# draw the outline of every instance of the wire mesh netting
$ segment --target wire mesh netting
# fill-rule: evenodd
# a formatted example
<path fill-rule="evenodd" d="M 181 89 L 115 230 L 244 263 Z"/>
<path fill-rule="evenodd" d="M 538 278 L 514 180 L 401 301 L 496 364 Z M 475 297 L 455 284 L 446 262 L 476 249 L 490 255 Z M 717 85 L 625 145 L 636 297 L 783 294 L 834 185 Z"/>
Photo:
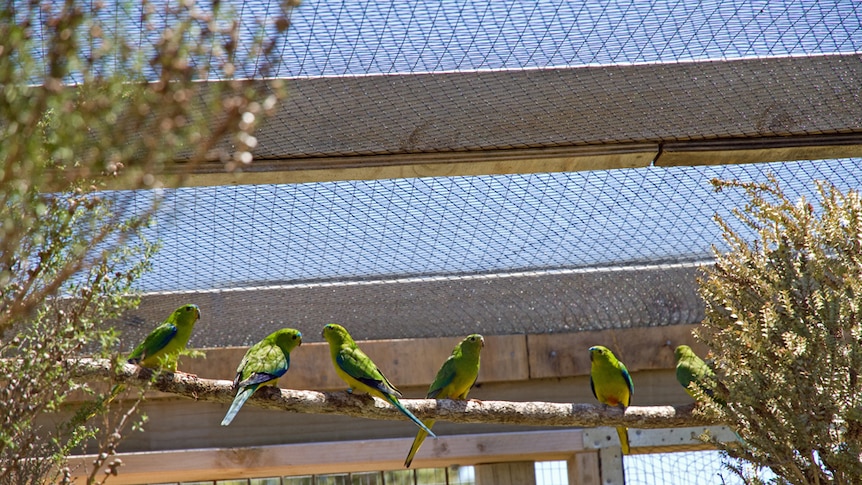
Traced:
<path fill-rule="evenodd" d="M 362 5 L 334 2 L 311 2 L 297 10 L 293 17 L 294 37 L 285 44 L 285 73 L 293 76 L 452 71 L 457 70 L 531 68 L 616 63 L 659 62 L 756 56 L 856 52 L 862 47 L 860 33 L 860 5 L 856 2 L 744 2 L 705 1 L 578 3 L 554 0 L 525 3 L 489 2 L 384 2 Z"/>
<path fill-rule="evenodd" d="M 625 460 L 625 485 L 688 485 L 692 484 L 707 485 L 742 485 L 743 480 L 724 466 L 726 458 L 717 451 L 681 451 L 669 453 L 653 453 L 627 456 Z M 183 482 L 178 485 L 474 485 L 473 466 L 445 468 L 317 475 L 210 481 L 206 482 Z M 570 483 L 567 474 L 567 465 L 565 461 L 547 461 L 535 463 L 535 485 L 578 485 Z M 769 472 L 751 467 L 746 472 L 763 480 L 774 478 Z"/>
<path fill-rule="evenodd" d="M 669 1 L 593 3 L 575 3 L 559 0 L 545 0 L 523 4 L 519 3 L 467 1 L 459 2 L 305 2 L 291 13 L 291 32 L 279 49 L 284 62 L 276 76 L 328 76 L 457 71 L 487 69 L 514 69 L 651 62 L 668 62 L 765 56 L 808 55 L 857 52 L 862 47 L 860 3 L 849 1 L 811 2 L 791 1 L 709 1 L 699 2 Z M 161 29 L 169 26 L 167 11 L 178 7 L 170 2 L 100 4 L 98 14 L 107 29 L 142 33 L 138 41 L 143 45 L 156 43 Z M 257 58 L 249 48 L 263 28 L 275 29 L 266 22 L 282 12 L 280 3 L 267 1 L 220 1 L 221 11 L 240 21 L 240 31 L 241 77 L 254 77 Z M 212 8 L 202 3 L 190 9 L 201 13 Z M 46 19 L 51 7 L 42 6 Z M 19 17 L 28 11 L 21 7 Z"/>
<path fill-rule="evenodd" d="M 163 245 L 140 284 L 142 291 L 218 293 L 239 289 L 236 300 L 257 311 L 242 335 L 214 330 L 192 338 L 197 346 L 248 345 L 268 334 L 273 321 L 363 321 L 363 338 L 426 337 L 469 330 L 496 333 L 542 332 L 693 323 L 701 319 L 701 304 L 691 285 L 698 264 L 709 259 L 711 245 L 721 246 L 720 231 L 712 219 L 716 214 L 732 222 L 731 209 L 743 205 L 742 192 L 714 192 L 709 182 L 712 178 L 763 181 L 773 173 L 791 197 L 803 196 L 816 201 L 815 180 L 826 180 L 844 189 L 862 186 L 858 158 L 805 162 L 703 167 L 650 168 L 568 173 L 359 181 L 305 184 L 187 188 L 167 192 L 155 226 L 146 234 Z M 122 205 L 147 206 L 152 193 L 117 193 Z M 215 302 L 223 319 L 242 318 L 234 304 Z M 153 320 L 187 298 L 181 294 L 176 299 L 162 298 Z M 128 329 L 145 331 L 151 323 L 138 321 Z"/>
<path fill-rule="evenodd" d="M 746 482 L 740 477 L 725 466 L 729 459 L 717 451 L 692 451 L 688 452 L 656 453 L 628 456 L 625 460 L 625 485 L 650 485 L 654 484 L 675 485 L 702 484 L 707 485 L 741 485 Z M 750 477 L 758 477 L 763 480 L 775 478 L 768 470 L 759 470 L 752 467 L 746 471 Z"/>
<path fill-rule="evenodd" d="M 147 235 L 163 243 L 152 273 L 139 282 L 143 291 L 176 291 L 364 279 L 413 277 L 697 261 L 710 257 L 710 245 L 720 244 L 720 231 L 711 218 L 717 214 L 731 220 L 730 210 L 744 204 L 743 193 L 714 192 L 711 179 L 764 181 L 773 173 L 791 197 L 817 198 L 814 180 L 827 180 L 844 189 L 862 186 L 858 158 L 809 162 L 709 167 L 654 168 L 546 174 L 355 181 L 312 184 L 184 188 L 167 193 L 155 228 Z M 149 193 L 123 194 L 149 200 Z"/>
<path fill-rule="evenodd" d="M 747 137 L 858 133 L 860 64 L 855 54 L 862 48 L 862 6 L 857 2 L 747 1 L 578 3 L 548 0 L 526 4 L 499 2 L 386 2 L 363 4 L 344 2 L 307 2 L 290 12 L 291 28 L 275 49 L 278 65 L 266 75 L 291 79 L 291 95 L 280 114 L 261 130 L 257 159 L 275 159 L 366 154 L 433 153 L 533 147 L 564 147 L 599 144 Z M 264 59 L 249 46 L 263 32 L 274 34 L 273 20 L 283 12 L 278 1 L 219 2 L 226 18 L 239 22 L 237 77 L 258 78 Z M 178 8 L 171 2 L 102 6 L 97 14 L 107 32 L 136 32 L 145 59 L 172 17 L 165 12 Z M 187 17 L 211 8 L 195 4 Z M 46 16 L 51 7 L 35 11 Z M 33 56 L 42 58 L 43 45 Z"/>

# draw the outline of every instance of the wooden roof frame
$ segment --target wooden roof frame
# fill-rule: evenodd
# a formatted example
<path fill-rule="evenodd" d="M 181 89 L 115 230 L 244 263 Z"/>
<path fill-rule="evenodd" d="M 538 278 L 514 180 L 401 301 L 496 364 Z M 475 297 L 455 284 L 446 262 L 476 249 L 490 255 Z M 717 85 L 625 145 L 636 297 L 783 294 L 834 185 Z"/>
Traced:
<path fill-rule="evenodd" d="M 862 156 L 862 54 L 845 54 L 536 69 L 302 78 L 285 79 L 289 93 L 276 114 L 258 129 L 254 163 L 229 173 L 219 161 L 194 167 L 183 184 L 194 186 L 315 182 L 341 180 L 550 172 L 662 166 L 750 163 Z M 183 172 L 182 163 L 171 170 Z"/>

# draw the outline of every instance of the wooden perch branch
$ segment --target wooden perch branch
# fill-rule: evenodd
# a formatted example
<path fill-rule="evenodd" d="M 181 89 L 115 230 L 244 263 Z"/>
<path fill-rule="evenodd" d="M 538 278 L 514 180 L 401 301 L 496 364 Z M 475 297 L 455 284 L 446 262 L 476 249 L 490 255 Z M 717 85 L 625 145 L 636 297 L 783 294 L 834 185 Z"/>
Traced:
<path fill-rule="evenodd" d="M 625 411 L 596 404 L 532 402 L 484 401 L 472 400 L 464 401 L 421 399 L 401 399 L 402 404 L 420 418 L 432 418 L 459 423 L 488 423 L 542 426 L 592 427 L 621 425 L 642 429 L 709 425 L 718 424 L 693 413 L 694 405 L 672 406 L 629 407 Z M 314 414 L 337 414 L 364 418 L 394 420 L 405 419 L 402 414 L 389 404 L 366 395 L 354 395 L 345 391 L 331 392 L 283 389 L 268 386 L 258 390 L 245 404 L 267 409 Z M 116 370 L 116 379 L 129 385 L 141 386 L 153 379 L 153 389 L 166 393 L 182 396 L 199 401 L 229 403 L 234 399 L 234 392 L 231 381 L 206 379 L 183 373 L 155 372 L 130 364 L 124 364 Z M 88 379 L 107 379 L 115 372 L 109 360 L 79 359 L 66 361 L 78 377 Z"/>

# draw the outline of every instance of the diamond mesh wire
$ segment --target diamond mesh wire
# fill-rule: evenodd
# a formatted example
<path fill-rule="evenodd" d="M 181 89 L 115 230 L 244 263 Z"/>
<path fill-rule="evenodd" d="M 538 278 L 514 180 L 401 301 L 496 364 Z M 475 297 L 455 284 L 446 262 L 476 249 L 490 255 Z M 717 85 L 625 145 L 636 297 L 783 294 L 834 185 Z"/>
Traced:
<path fill-rule="evenodd" d="M 739 192 L 714 193 L 709 182 L 713 178 L 765 181 L 768 173 L 774 173 L 791 196 L 815 199 L 813 180 L 827 180 L 845 189 L 862 187 L 861 159 L 846 159 L 805 162 L 707 167 L 652 168 L 544 174 L 430 178 L 300 184 L 184 188 L 167 192 L 155 227 L 146 235 L 164 245 L 154 260 L 154 271 L 140 280 L 141 291 L 169 291 L 293 284 L 311 282 L 453 275 L 699 261 L 710 256 L 710 245 L 721 243 L 718 229 L 712 218 L 716 213 L 730 220 L 730 210 L 744 202 Z M 149 198 L 149 194 L 135 192 L 134 197 Z"/>
<path fill-rule="evenodd" d="M 360 5 L 343 2 L 307 2 L 294 13 L 292 32 L 285 47 L 283 75 L 296 76 L 341 75 L 458 71 L 481 69 L 511 69 L 598 64 L 614 64 L 806 54 L 858 51 L 862 43 L 859 2 L 775 2 L 715 1 L 695 2 L 675 1 L 576 3 L 559 0 L 534 2 L 380 2 Z"/>
<path fill-rule="evenodd" d="M 574 485 L 576 484 L 569 484 L 567 473 L 568 468 L 566 461 L 546 461 L 544 462 L 536 462 L 535 467 L 536 485 Z"/>
<path fill-rule="evenodd" d="M 739 476 L 733 473 L 724 466 L 726 459 L 717 451 L 691 451 L 686 452 L 658 453 L 626 456 L 624 461 L 626 485 L 687 485 L 691 484 L 714 485 L 740 485 L 745 483 Z M 751 475 L 767 481 L 776 477 L 767 470 L 756 470 L 751 468 Z"/>
<path fill-rule="evenodd" d="M 292 13 L 291 32 L 278 48 L 284 61 L 276 76 L 325 76 L 535 68 L 773 56 L 858 52 L 862 46 L 862 7 L 858 2 L 842 1 L 821 2 L 717 0 L 700 2 L 670 1 L 591 3 L 575 3 L 559 0 L 544 0 L 536 2 L 376 2 L 359 4 L 348 2 L 305 2 Z M 280 2 L 263 0 L 251 2 L 233 0 L 220 3 L 223 12 L 233 13 L 240 25 L 240 77 L 256 76 L 260 56 L 249 48 L 262 29 L 271 35 L 275 28 L 268 22 L 281 12 Z M 175 4 L 160 0 L 141 4 L 105 4 L 98 13 L 108 31 L 141 32 L 138 40 L 143 47 L 155 43 L 166 24 L 164 12 Z M 141 23 L 142 7 L 153 13 L 148 26 Z M 37 38 L 41 38 L 41 24 L 35 24 Z M 210 7 L 200 2 L 198 11 L 207 11 Z M 19 9 L 18 15 L 21 19 L 27 10 Z M 42 8 L 45 19 L 51 10 Z"/>
<path fill-rule="evenodd" d="M 745 203 L 740 191 L 713 192 L 711 178 L 763 181 L 772 172 L 792 199 L 801 196 L 817 201 L 813 180 L 827 180 L 843 190 L 862 187 L 862 159 L 837 159 L 805 162 L 722 166 L 627 169 L 585 172 L 333 182 L 324 183 L 186 188 L 166 192 L 164 203 L 146 237 L 163 243 L 150 272 L 139 281 L 139 289 L 154 294 L 122 323 L 123 336 L 134 342 L 181 303 L 198 302 L 211 326 L 192 336 L 191 346 L 250 345 L 280 326 L 293 326 L 317 340 L 322 323 L 334 321 L 349 325 L 356 339 L 441 337 L 472 333 L 501 334 L 564 332 L 698 323 L 704 312 L 694 284 L 698 265 L 711 257 L 710 246 L 722 244 L 714 214 L 734 223 L 731 210 Z M 115 193 L 132 207 L 145 207 L 152 192 Z"/>

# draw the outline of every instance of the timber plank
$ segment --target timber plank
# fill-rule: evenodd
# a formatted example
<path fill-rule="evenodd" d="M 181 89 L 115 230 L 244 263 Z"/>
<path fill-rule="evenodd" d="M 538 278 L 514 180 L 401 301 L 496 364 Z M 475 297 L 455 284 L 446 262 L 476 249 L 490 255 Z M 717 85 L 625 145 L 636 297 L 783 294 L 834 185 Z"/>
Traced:
<path fill-rule="evenodd" d="M 642 370 L 666 369 L 675 367 L 673 352 L 677 345 L 685 344 L 690 345 L 699 355 L 704 356 L 706 352 L 705 347 L 694 339 L 691 333 L 697 325 L 674 325 L 658 327 L 606 330 L 559 334 L 541 334 L 528 336 L 530 378 L 537 379 L 542 378 L 589 375 L 590 369 L 589 347 L 596 345 L 603 345 L 611 349 L 614 353 L 626 366 L 630 372 Z"/>
<path fill-rule="evenodd" d="M 403 469 L 403 462 L 413 438 L 314 443 L 233 448 L 191 449 L 161 452 L 121 453 L 115 456 L 124 462 L 119 475 L 110 479 L 112 485 L 124 485 L 144 483 L 227 479 Z M 428 440 L 416 456 L 414 467 L 441 467 L 453 464 L 468 465 L 493 462 L 563 460 L 583 449 L 582 431 L 575 429 L 452 436 Z M 72 458 L 72 473 L 83 474 L 95 457 L 90 455 Z M 532 443 L 530 447 L 523 447 L 526 442 Z"/>
<path fill-rule="evenodd" d="M 451 353 L 453 348 L 464 337 L 444 337 L 438 338 L 363 341 L 356 342 L 396 387 L 427 386 L 433 381 L 437 371 Z M 322 390 L 344 389 L 346 385 L 334 371 L 328 344 L 322 341 L 303 344 L 292 352 L 290 370 L 278 381 L 281 387 L 297 389 Z M 497 382 L 529 379 L 529 374 L 526 343 L 526 336 L 521 335 L 486 336 L 478 382 Z M 194 359 L 182 358 L 178 368 L 205 378 L 233 380 L 238 365 L 248 347 L 231 347 L 227 348 L 204 349 L 207 359 Z"/>

